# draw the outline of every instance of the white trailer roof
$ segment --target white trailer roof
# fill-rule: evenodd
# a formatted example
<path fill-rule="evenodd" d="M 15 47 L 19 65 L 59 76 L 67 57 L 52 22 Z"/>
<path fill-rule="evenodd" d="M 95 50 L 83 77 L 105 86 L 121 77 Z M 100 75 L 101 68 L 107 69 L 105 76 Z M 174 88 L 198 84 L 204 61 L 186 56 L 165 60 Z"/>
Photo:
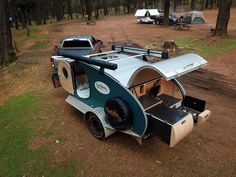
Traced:
<path fill-rule="evenodd" d="M 158 11 L 158 9 L 138 9 L 135 14 L 136 17 L 144 17 L 147 12 L 149 12 L 150 16 L 159 16 L 160 14 Z"/>
<path fill-rule="evenodd" d="M 111 70 L 105 69 L 105 72 L 110 75 L 118 81 L 125 87 L 129 88 L 131 83 L 130 83 L 133 79 L 133 78 L 136 74 L 144 69 L 150 68 L 162 75 L 166 80 L 170 80 L 202 67 L 206 65 L 207 63 L 208 62 L 201 57 L 197 55 L 193 54 L 186 54 L 181 56 L 180 56 L 151 64 L 141 59 L 130 57 L 124 57 L 124 56 L 120 59 L 119 59 L 112 61 L 112 62 L 117 64 L 118 68 L 115 70 Z"/>

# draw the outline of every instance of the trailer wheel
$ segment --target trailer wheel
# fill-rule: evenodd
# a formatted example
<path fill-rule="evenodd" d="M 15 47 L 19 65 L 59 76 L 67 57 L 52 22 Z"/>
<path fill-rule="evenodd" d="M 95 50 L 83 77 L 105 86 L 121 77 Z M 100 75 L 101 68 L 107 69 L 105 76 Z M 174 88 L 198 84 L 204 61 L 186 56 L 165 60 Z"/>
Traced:
<path fill-rule="evenodd" d="M 120 97 L 114 97 L 112 98 L 107 100 L 105 104 L 105 110 L 106 117 L 111 126 L 117 130 L 123 131 L 128 129 L 131 128 L 133 120 L 132 117 L 132 112 L 129 105 L 125 100 Z"/>
<path fill-rule="evenodd" d="M 97 116 L 93 114 L 90 114 L 89 117 L 89 127 L 91 132 L 96 138 L 101 140 L 105 139 L 105 134 L 103 126 L 101 122 Z"/>

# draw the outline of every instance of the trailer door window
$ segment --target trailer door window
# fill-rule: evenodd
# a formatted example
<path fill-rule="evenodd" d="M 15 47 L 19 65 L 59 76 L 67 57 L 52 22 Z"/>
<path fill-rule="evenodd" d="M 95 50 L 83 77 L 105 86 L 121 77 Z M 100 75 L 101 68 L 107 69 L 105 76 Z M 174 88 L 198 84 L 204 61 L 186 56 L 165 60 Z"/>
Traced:
<path fill-rule="evenodd" d="M 75 73 L 76 87 L 76 91 L 78 96 L 82 98 L 88 98 L 90 95 L 90 87 L 87 74 L 86 73 L 83 69 L 82 67 L 78 66 L 76 66 L 75 69 Z"/>

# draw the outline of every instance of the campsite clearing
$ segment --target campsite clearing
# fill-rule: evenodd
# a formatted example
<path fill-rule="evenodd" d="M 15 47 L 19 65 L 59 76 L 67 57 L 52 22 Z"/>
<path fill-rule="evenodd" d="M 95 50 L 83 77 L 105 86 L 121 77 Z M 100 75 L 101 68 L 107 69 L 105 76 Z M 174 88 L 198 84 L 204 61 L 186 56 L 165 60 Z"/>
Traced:
<path fill-rule="evenodd" d="M 31 32 L 32 36 L 25 38 L 25 31 L 14 31 L 14 37 L 18 44 L 20 58 L 14 63 L 0 71 L 1 75 L 0 80 L 0 111 L 5 119 L 0 120 L 1 132 L 8 131 L 0 134 L 0 159 L 0 176 L 104 176 L 176 176 L 187 177 L 192 176 L 203 177 L 207 176 L 222 177 L 230 177 L 235 175 L 236 156 L 235 152 L 236 142 L 236 123 L 235 119 L 236 89 L 236 62 L 235 58 L 236 50 L 236 8 L 232 8 L 229 26 L 229 37 L 225 39 L 210 39 L 210 27 L 215 25 L 217 10 L 203 11 L 207 23 L 203 25 L 192 25 L 190 30 L 177 31 L 171 27 L 165 28 L 158 25 L 139 25 L 133 15 L 123 16 L 109 16 L 97 21 L 95 25 L 88 25 L 84 22 L 76 20 L 62 22 L 39 27 Z M 159 140 L 151 139 L 142 146 L 138 145 L 132 137 L 118 133 L 111 136 L 105 141 L 96 140 L 90 133 L 86 124 L 80 119 L 83 115 L 64 102 L 67 94 L 63 89 L 54 89 L 51 83 L 51 68 L 49 59 L 55 45 L 64 37 L 73 34 L 88 34 L 100 39 L 104 42 L 103 51 L 110 50 L 111 44 L 117 43 L 158 49 L 163 46 L 163 41 L 173 39 L 181 48 L 180 52 L 191 51 L 202 55 L 209 63 L 206 69 L 202 69 L 180 79 L 189 94 L 203 98 L 207 101 L 207 108 L 212 111 L 211 119 L 204 125 L 194 130 L 192 134 L 174 148 L 170 148 Z M 30 47 L 42 41 L 49 41 L 48 45 L 35 48 Z M 20 104 L 28 106 L 22 110 Z M 21 120 L 26 123 L 18 124 Z M 17 146 L 20 142 L 24 145 Z M 22 151 L 17 151 L 19 146 Z M 7 120 L 7 116 L 12 119 Z"/>

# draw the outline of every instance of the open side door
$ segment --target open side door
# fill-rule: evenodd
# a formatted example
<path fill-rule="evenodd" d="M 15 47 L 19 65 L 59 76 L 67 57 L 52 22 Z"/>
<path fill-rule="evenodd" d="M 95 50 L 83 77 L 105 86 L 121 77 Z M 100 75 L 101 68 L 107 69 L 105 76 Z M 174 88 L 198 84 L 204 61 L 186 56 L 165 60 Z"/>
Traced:
<path fill-rule="evenodd" d="M 73 61 L 72 63 L 67 61 L 60 61 L 58 65 L 58 77 L 61 85 L 65 90 L 71 94 L 74 94 L 74 90 L 73 77 L 72 73 L 73 73 L 72 67 L 73 65 Z"/>
<path fill-rule="evenodd" d="M 152 64 L 152 65 L 159 73 L 163 75 L 163 76 L 166 80 L 170 80 L 183 75 L 190 72 L 198 69 L 201 68 L 207 64 L 207 61 L 205 60 L 201 57 L 195 54 L 187 54 L 166 60 Z"/>

